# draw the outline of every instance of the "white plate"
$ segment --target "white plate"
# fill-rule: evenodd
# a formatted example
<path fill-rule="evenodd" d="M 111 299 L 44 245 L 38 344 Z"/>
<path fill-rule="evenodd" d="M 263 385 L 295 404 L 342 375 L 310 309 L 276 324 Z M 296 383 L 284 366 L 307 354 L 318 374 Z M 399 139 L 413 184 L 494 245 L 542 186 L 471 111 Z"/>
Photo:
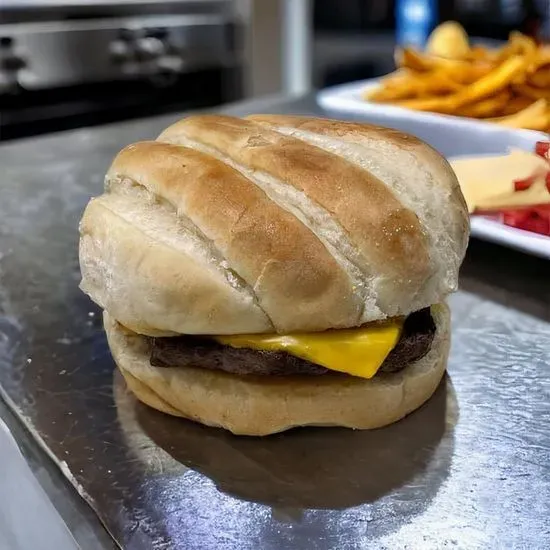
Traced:
<path fill-rule="evenodd" d="M 550 259 L 550 237 L 527 231 L 511 227 L 490 219 L 479 216 L 471 216 L 471 234 L 476 237 L 503 245 L 548 259 Z M 451 161 L 464 158 L 463 154 L 447 158 Z M 491 156 L 486 154 L 472 155 L 468 158 L 483 157 Z"/>
<path fill-rule="evenodd" d="M 363 99 L 364 93 L 379 86 L 381 79 L 375 78 L 343 84 L 326 88 L 317 92 L 317 102 L 325 109 L 364 115 L 378 115 L 382 112 L 387 116 L 403 119 L 448 123 L 458 127 L 470 128 L 473 126 L 492 127 L 496 125 L 479 120 L 463 117 L 413 110 L 385 103 L 376 103 Z M 525 130 L 516 130 L 523 132 L 532 132 Z M 542 132 L 533 132 L 538 134 Z"/>
<path fill-rule="evenodd" d="M 491 154 L 503 154 L 513 147 L 532 151 L 537 140 L 549 139 L 547 135 L 541 132 L 511 129 L 477 120 L 447 115 L 415 111 L 389 105 L 369 102 L 362 99 L 362 95 L 365 91 L 378 85 L 378 78 L 331 87 L 320 91 L 317 96 L 318 103 L 326 110 L 347 114 L 346 118 L 359 118 L 373 123 L 400 129 L 416 135 L 432 145 L 449 159 L 467 156 L 485 156 Z M 472 236 L 493 242 L 545 258 L 550 260 L 550 237 L 506 226 L 495 221 L 476 216 L 471 218 L 471 232 Z"/>
<path fill-rule="evenodd" d="M 500 244 L 550 260 L 550 237 L 503 225 L 495 221 L 485 218 L 475 216 L 471 218 L 471 234 L 476 237 Z"/>

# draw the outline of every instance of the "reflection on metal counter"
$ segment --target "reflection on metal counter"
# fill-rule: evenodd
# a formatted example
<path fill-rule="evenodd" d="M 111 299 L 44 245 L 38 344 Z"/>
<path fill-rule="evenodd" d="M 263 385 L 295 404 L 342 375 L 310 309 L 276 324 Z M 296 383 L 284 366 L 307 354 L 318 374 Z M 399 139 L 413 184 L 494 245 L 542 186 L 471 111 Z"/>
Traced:
<path fill-rule="evenodd" d="M 268 506 L 274 510 L 299 511 L 298 518 L 308 509 L 346 509 L 381 500 L 388 501 L 397 488 L 407 486 L 407 491 L 402 496 L 413 503 L 405 512 L 412 517 L 427 505 L 433 495 L 447 478 L 453 452 L 453 432 L 460 413 L 450 378 L 446 378 L 430 401 L 415 414 L 383 430 L 359 431 L 334 428 L 321 430 L 303 428 L 270 437 L 260 438 L 237 437 L 223 430 L 209 428 L 189 421 L 167 416 L 139 403 L 127 389 L 119 372 L 114 375 L 114 395 L 119 421 L 129 448 L 142 465 L 145 477 L 183 476 L 189 468 L 213 480 L 217 489 L 233 497 Z"/>

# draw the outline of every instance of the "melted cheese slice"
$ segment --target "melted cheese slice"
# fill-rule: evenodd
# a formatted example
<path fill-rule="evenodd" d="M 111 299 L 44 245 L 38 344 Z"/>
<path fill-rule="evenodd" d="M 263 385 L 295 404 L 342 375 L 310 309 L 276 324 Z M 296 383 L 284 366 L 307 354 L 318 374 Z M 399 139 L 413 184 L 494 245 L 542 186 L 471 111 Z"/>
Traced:
<path fill-rule="evenodd" d="M 353 329 L 332 330 L 314 333 L 299 333 L 283 335 L 273 334 L 263 334 L 220 336 L 216 337 L 217 342 L 237 348 L 248 348 L 258 350 L 285 352 L 335 371 L 343 372 L 351 375 L 368 379 L 374 376 L 390 352 L 396 345 L 401 335 L 403 323 L 403 319 L 393 319 L 383 323 L 373 323 L 366 326 Z"/>

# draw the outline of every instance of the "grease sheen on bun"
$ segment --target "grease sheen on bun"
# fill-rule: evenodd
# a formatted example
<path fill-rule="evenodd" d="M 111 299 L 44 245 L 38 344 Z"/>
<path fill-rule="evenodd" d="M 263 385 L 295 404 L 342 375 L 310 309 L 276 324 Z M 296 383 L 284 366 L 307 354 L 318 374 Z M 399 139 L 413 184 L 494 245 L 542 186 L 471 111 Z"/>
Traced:
<path fill-rule="evenodd" d="M 165 130 L 156 141 L 136 143 L 119 152 L 107 174 L 105 194 L 90 202 L 81 221 L 80 259 L 83 290 L 111 316 L 136 333 L 154 336 L 182 334 L 222 334 L 305 331 L 357 326 L 367 322 L 408 313 L 439 302 L 457 286 L 458 271 L 467 245 L 468 225 L 467 210 L 452 169 L 442 157 L 423 142 L 400 132 L 362 124 L 298 117 L 266 115 L 243 119 L 219 115 L 200 115 L 187 118 Z"/>

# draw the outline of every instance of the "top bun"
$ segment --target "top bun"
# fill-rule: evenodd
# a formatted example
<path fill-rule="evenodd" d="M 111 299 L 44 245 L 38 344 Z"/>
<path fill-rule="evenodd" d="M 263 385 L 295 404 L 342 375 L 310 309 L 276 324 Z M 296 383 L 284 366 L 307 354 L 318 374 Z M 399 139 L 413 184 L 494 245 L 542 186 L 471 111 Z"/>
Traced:
<path fill-rule="evenodd" d="M 165 130 L 156 141 L 132 144 L 120 152 L 107 173 L 105 193 L 88 204 L 81 223 L 80 258 L 83 290 L 124 326 L 145 335 L 206 334 L 313 331 L 353 326 L 410 312 L 439 302 L 455 288 L 468 237 L 468 213 L 456 178 L 448 163 L 433 149 L 415 137 L 396 131 L 364 124 L 292 116 L 256 115 L 244 119 L 218 115 L 189 116 Z"/>

